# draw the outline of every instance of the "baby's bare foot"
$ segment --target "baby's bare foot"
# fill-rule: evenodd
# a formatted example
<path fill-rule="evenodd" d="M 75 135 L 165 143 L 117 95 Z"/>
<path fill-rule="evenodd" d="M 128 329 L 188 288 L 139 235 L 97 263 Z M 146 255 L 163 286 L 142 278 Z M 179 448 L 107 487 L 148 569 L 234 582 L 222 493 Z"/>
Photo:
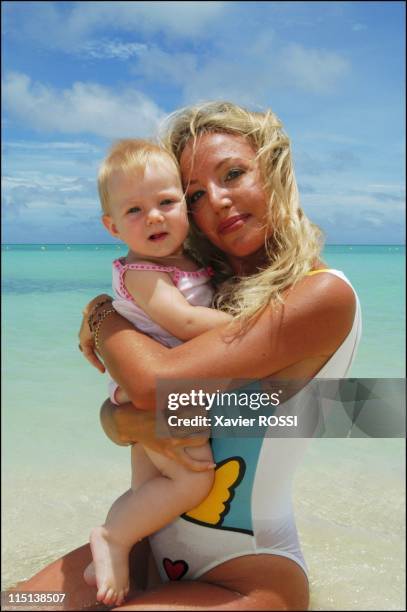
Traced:
<path fill-rule="evenodd" d="M 92 561 L 86 568 L 84 571 L 83 576 L 86 583 L 90 586 L 97 586 L 96 577 L 94 564 Z"/>
<path fill-rule="evenodd" d="M 97 595 L 97 600 L 107 605 L 120 605 L 124 600 L 129 590 L 129 575 L 128 560 L 129 550 L 119 542 L 113 540 L 111 535 L 104 526 L 93 529 L 90 535 L 90 542 L 93 558 L 97 586 L 98 590 Z M 88 568 L 84 571 L 87 572 Z"/>

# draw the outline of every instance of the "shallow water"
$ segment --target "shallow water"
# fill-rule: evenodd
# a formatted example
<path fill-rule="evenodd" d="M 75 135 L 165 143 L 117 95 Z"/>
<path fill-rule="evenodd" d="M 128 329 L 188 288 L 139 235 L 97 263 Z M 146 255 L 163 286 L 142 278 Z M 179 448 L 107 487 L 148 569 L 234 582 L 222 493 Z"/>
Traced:
<path fill-rule="evenodd" d="M 403 610 L 405 598 L 405 496 L 404 487 L 405 471 L 404 456 L 405 442 L 399 439 L 344 439 L 336 440 L 314 440 L 306 460 L 297 473 L 295 491 L 296 516 L 305 558 L 309 567 L 311 584 L 311 610 Z"/>

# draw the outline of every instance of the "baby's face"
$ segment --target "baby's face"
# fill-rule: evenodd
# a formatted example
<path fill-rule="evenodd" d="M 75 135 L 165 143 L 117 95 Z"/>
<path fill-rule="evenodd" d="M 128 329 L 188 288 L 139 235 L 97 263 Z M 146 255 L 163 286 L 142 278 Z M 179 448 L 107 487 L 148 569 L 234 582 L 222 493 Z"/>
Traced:
<path fill-rule="evenodd" d="M 115 172 L 109 180 L 110 209 L 112 214 L 104 216 L 103 222 L 112 234 L 124 241 L 135 254 L 147 257 L 164 257 L 180 253 L 188 231 L 188 221 L 185 200 L 179 176 L 177 169 L 171 160 L 163 158 L 149 161 L 144 171 L 126 172 Z"/>

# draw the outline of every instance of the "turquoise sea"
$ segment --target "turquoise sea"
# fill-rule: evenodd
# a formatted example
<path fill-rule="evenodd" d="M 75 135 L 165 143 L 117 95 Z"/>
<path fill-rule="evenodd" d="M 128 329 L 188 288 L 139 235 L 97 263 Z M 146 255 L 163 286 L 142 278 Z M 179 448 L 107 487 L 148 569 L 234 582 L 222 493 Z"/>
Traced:
<path fill-rule="evenodd" d="M 130 470 L 128 449 L 115 446 L 106 439 L 100 428 L 98 418 L 99 406 L 106 396 L 106 378 L 86 363 L 77 348 L 77 335 L 83 306 L 96 294 L 110 291 L 110 270 L 112 258 L 125 254 L 125 247 L 116 245 L 10 245 L 2 245 L 2 320 L 3 564 L 3 589 L 31 575 L 50 561 L 86 541 L 91 527 L 102 522 L 112 501 L 128 487 Z M 313 610 L 403 609 L 404 595 L 404 442 L 400 440 L 325 440 L 314 441 L 306 461 L 297 474 L 294 495 L 301 538 L 311 577 Z M 324 259 L 330 267 L 343 270 L 357 291 L 361 302 L 363 319 L 362 341 L 351 373 L 352 377 L 392 378 L 405 376 L 405 246 L 325 246 Z"/>

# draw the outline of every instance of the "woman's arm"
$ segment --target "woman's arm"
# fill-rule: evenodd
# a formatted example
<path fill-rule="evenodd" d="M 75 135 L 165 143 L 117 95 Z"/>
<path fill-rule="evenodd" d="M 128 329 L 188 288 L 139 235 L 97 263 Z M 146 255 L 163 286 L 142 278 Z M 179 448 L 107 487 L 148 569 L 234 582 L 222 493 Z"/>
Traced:
<path fill-rule="evenodd" d="M 352 326 L 355 310 L 355 297 L 353 291 L 345 282 L 330 274 L 321 273 L 304 279 L 286 293 L 284 305 L 266 309 L 248 330 L 235 336 L 223 327 L 217 328 L 172 349 L 167 349 L 146 336 L 135 331 L 133 326 L 118 315 L 111 315 L 101 324 L 99 336 L 100 353 L 111 375 L 125 390 L 132 401 L 139 408 L 150 410 L 155 408 L 155 392 L 157 379 L 171 380 L 205 378 L 261 378 L 280 373 L 296 364 L 305 364 L 300 376 L 313 376 L 335 351 L 347 336 Z M 235 331 L 239 329 L 235 322 Z"/>
<path fill-rule="evenodd" d="M 105 373 L 105 367 L 103 363 L 100 359 L 95 350 L 94 341 L 94 337 L 90 330 L 88 319 L 90 313 L 99 306 L 108 304 L 108 306 L 112 303 L 113 298 L 107 294 L 102 294 L 97 296 L 92 300 L 90 301 L 82 312 L 83 316 L 78 336 L 79 338 L 79 343 L 78 347 L 88 361 L 102 373 Z"/>
<path fill-rule="evenodd" d="M 195 460 L 185 451 L 186 447 L 200 446 L 208 442 L 207 431 L 197 432 L 197 435 L 182 438 L 176 437 L 156 437 L 156 418 L 152 412 L 136 410 L 131 403 L 116 406 L 107 399 L 101 407 L 100 417 L 102 426 L 107 436 L 118 445 L 128 445 L 139 441 L 145 446 L 182 464 L 189 469 L 196 471 L 205 471 L 214 467 L 213 463 Z"/>

